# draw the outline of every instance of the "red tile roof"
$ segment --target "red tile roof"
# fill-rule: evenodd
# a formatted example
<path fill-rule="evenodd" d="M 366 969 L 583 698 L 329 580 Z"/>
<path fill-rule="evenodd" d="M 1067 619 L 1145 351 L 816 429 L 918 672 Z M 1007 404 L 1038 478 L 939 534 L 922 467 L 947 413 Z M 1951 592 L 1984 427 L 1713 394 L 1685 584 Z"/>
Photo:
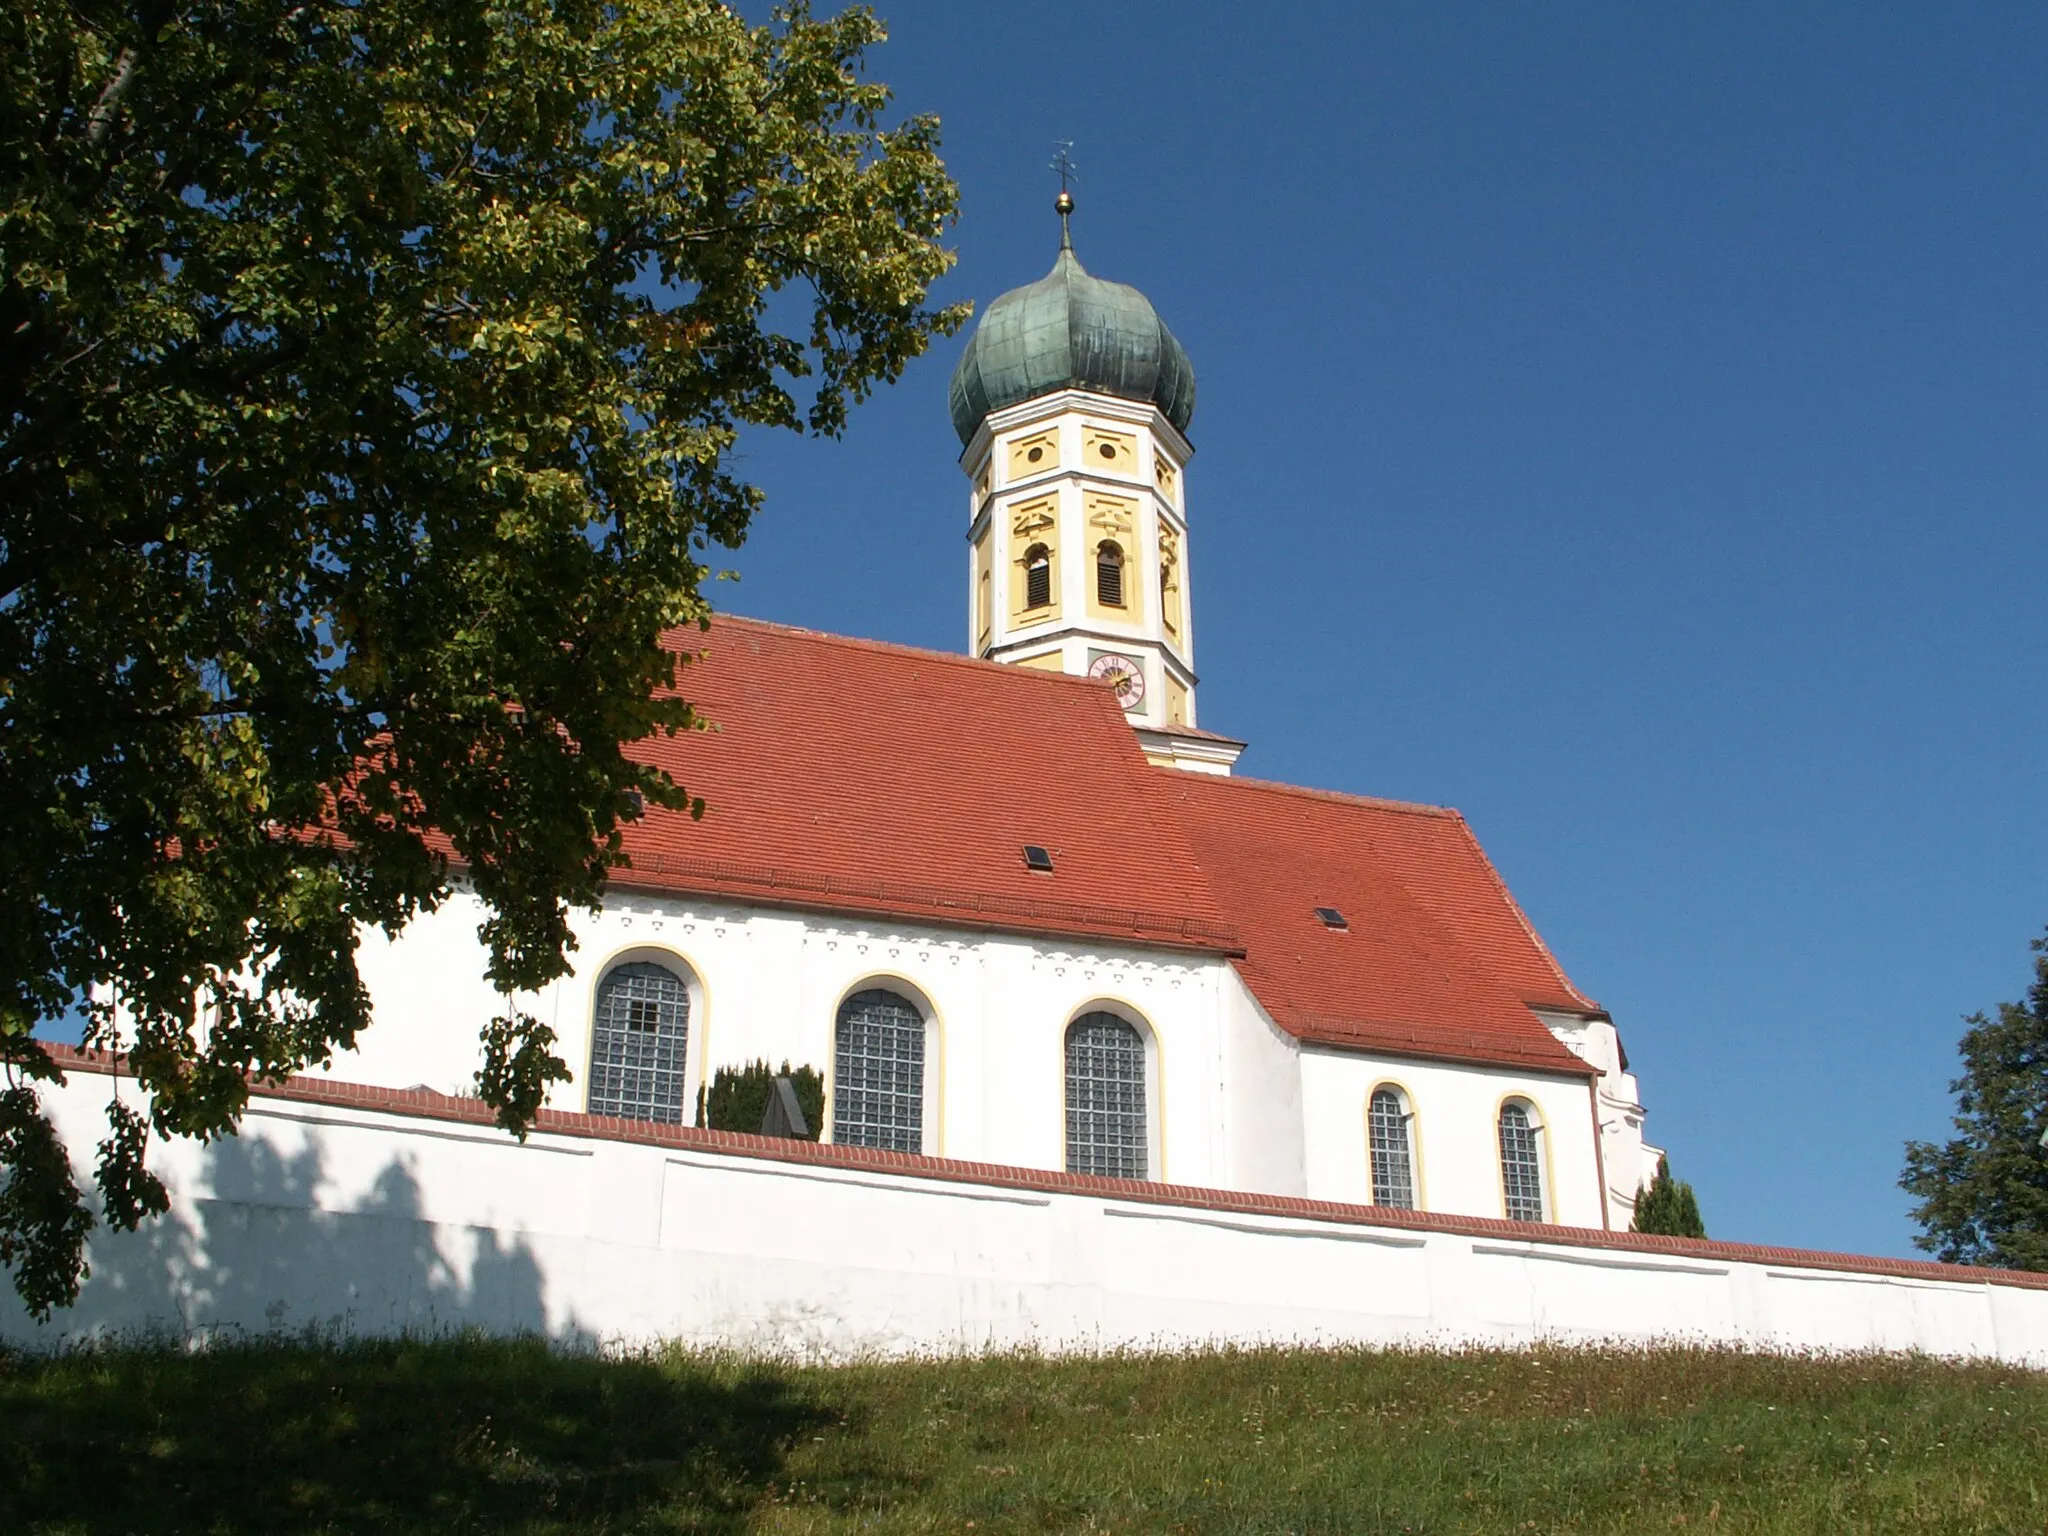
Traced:
<path fill-rule="evenodd" d="M 618 872 L 614 883 L 844 912 L 1231 952 L 1237 937 L 1219 915 L 1161 784 L 1108 689 L 1092 680 L 722 616 L 706 634 L 691 629 L 672 638 L 693 659 L 681 670 L 681 690 L 715 729 L 644 743 L 641 750 L 707 804 L 701 821 L 657 809 L 626 831 L 632 869 Z M 1050 875 L 1029 872 L 1021 855 L 1027 843 L 1048 848 L 1056 866 Z"/>
<path fill-rule="evenodd" d="M 723 616 L 704 634 L 684 631 L 682 688 L 714 730 L 644 743 L 641 750 L 708 804 L 702 821 L 655 809 L 626 832 L 631 866 L 615 884 L 843 913 L 1041 934 L 1181 947 L 1231 955 L 1255 997 L 1280 1026 L 1303 1040 L 1363 1049 L 1585 1074 L 1593 1070 L 1558 1042 L 1529 1007 L 1595 1013 L 1543 947 L 1457 812 L 1151 767 L 1108 689 L 1086 679 Z M 1030 873 L 1021 855 L 1027 843 L 1050 850 L 1054 874 Z M 1333 933 L 1314 916 L 1317 905 L 1343 911 L 1350 929 Z"/>
<path fill-rule="evenodd" d="M 1585 1075 L 1594 1070 L 1563 1046 L 1529 1009 L 1533 1006 L 1584 1014 L 1599 1010 L 1568 981 L 1512 899 L 1463 819 L 1453 811 L 1160 768 L 1181 808 L 1183 823 L 1226 916 L 1244 936 L 1245 953 L 1236 965 L 1260 1003 L 1281 1027 L 1307 1041 L 1394 1053 L 1495 1063 Z M 1349 924 L 1339 932 L 1318 919 L 1316 907 L 1334 907 Z"/>

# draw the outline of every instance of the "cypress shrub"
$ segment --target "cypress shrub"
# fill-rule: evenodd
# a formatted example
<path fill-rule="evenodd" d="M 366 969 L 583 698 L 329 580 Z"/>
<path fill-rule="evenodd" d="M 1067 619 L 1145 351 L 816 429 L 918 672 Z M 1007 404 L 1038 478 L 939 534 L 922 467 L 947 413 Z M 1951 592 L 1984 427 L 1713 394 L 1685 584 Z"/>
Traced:
<path fill-rule="evenodd" d="M 1647 1190 L 1639 1185 L 1632 1230 L 1640 1233 L 1705 1238 L 1706 1233 L 1695 1194 L 1690 1184 L 1671 1178 L 1667 1157 L 1660 1157 L 1658 1170 Z"/>
<path fill-rule="evenodd" d="M 768 1104 L 774 1076 L 789 1076 L 808 1129 L 807 1139 L 816 1141 L 821 1133 L 824 1095 L 822 1075 L 810 1066 L 794 1068 L 786 1061 L 776 1070 L 764 1060 L 755 1060 L 742 1067 L 717 1069 L 707 1090 L 700 1090 L 699 1123 L 709 1128 L 759 1134 Z"/>

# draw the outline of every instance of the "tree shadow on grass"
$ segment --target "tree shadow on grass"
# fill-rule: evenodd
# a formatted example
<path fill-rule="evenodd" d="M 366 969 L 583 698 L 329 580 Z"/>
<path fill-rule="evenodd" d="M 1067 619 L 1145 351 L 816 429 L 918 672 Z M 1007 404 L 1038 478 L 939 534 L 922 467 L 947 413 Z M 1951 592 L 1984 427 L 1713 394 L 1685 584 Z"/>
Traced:
<path fill-rule="evenodd" d="M 10 1475 L 0 1478 L 0 1530 L 99 1533 L 415 1532 L 738 1531 L 778 1478 L 792 1440 L 839 1421 L 771 1367 L 565 1354 L 542 1341 L 471 1338 L 323 1344 L 235 1343 L 194 1352 L 169 1346 L 0 1359 L 0 1424 L 4 1424 Z"/>

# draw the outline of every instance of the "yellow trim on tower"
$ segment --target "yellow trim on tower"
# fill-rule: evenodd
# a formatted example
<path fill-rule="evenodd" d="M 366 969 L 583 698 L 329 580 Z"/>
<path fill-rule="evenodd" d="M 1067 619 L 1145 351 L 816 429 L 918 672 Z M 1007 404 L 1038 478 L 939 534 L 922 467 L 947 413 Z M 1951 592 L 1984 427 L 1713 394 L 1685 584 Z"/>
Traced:
<path fill-rule="evenodd" d="M 1016 504 L 1008 509 L 1011 559 L 1011 625 L 1015 627 L 1057 619 L 1061 610 L 1061 583 L 1059 501 L 1056 493 Z M 1033 548 L 1044 547 L 1049 563 L 1049 604 L 1028 608 L 1027 574 Z"/>
<path fill-rule="evenodd" d="M 1087 471 L 1133 476 L 1137 476 L 1137 444 L 1135 436 L 1090 425 L 1083 429 L 1082 465 Z"/>
<path fill-rule="evenodd" d="M 1089 490 L 1083 497 L 1087 563 L 1087 611 L 1091 617 L 1136 624 L 1143 621 L 1145 583 L 1137 536 L 1138 503 L 1132 499 Z M 1104 544 L 1114 544 L 1122 558 L 1121 589 L 1123 602 L 1115 606 L 1101 602 L 1098 574 L 1099 554 Z"/>
<path fill-rule="evenodd" d="M 984 527 L 980 536 L 975 542 L 973 560 L 975 575 L 975 651 L 977 655 L 985 651 L 992 637 L 993 609 L 992 583 L 990 565 L 993 543 L 992 528 Z"/>
<path fill-rule="evenodd" d="M 1060 466 L 1059 432 L 1057 426 L 1015 438 L 1008 446 L 1006 481 L 1014 482 L 1050 471 Z"/>

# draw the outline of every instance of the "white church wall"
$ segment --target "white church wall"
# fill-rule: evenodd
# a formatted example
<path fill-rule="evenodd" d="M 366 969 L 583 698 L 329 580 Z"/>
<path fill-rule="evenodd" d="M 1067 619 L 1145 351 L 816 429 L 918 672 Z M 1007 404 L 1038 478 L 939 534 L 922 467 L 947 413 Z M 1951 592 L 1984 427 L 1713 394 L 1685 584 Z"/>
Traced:
<path fill-rule="evenodd" d="M 685 1120 L 694 1123 L 697 1091 L 716 1069 L 758 1059 L 817 1067 L 831 1092 L 835 1020 L 842 1000 L 862 987 L 886 987 L 908 996 L 929 1014 L 924 1151 L 931 1154 L 1049 1169 L 1064 1167 L 1064 1040 L 1069 1022 L 1095 1007 L 1129 1018 L 1147 1041 L 1153 1176 L 1231 1188 L 1270 1171 L 1265 1153 L 1239 1174 L 1222 1128 L 1229 1117 L 1255 1142 L 1293 1136 L 1294 1094 L 1270 1064 L 1238 1087 L 1228 1109 L 1225 997 L 1243 990 L 1226 961 L 1134 946 L 1031 939 L 663 896 L 615 884 L 601 913 L 574 915 L 576 973 L 516 1003 L 549 1024 L 575 1079 L 550 1091 L 549 1108 L 584 1111 L 596 989 L 611 966 L 650 959 L 683 976 L 690 994 Z M 361 966 L 373 999 L 375 1023 L 330 1070 L 336 1079 L 471 1093 L 481 1027 L 503 1004 L 481 979 L 485 956 L 475 936 L 483 907 L 460 891 L 440 912 L 417 921 L 394 943 L 367 936 Z M 1282 1153 L 1279 1189 L 1292 1190 Z"/>
<path fill-rule="evenodd" d="M 425 1086 L 446 1094 L 469 1094 L 480 1059 L 479 1034 L 485 1022 L 503 1010 L 504 1002 L 485 979 L 486 954 L 476 935 L 484 910 L 473 897 L 458 889 L 437 911 L 415 917 L 394 941 L 373 928 L 361 930 L 357 965 L 372 1002 L 372 1024 L 358 1036 L 354 1050 L 338 1057 L 332 1071 L 343 1079 L 401 1087 Z"/>
<path fill-rule="evenodd" d="M 1645 1142 L 1643 1134 L 1645 1114 L 1636 1077 L 1624 1068 L 1618 1031 L 1610 1020 L 1537 1010 L 1537 1016 L 1566 1047 L 1600 1070 L 1596 1099 L 1609 1226 L 1626 1231 L 1633 1217 L 1636 1191 L 1654 1179 L 1661 1151 Z"/>
<path fill-rule="evenodd" d="M 1495 1121 L 1502 1098 L 1519 1094 L 1542 1112 L 1547 1214 L 1555 1221 L 1599 1227 L 1603 1221 L 1586 1086 L 1572 1079 L 1303 1047 L 1274 1028 L 1233 969 L 1219 960 L 1130 947 L 1088 946 L 671 897 L 615 886 L 601 914 L 576 914 L 576 972 L 518 1004 L 550 1024 L 575 1078 L 550 1092 L 550 1108 L 583 1111 L 597 986 L 612 966 L 634 959 L 660 961 L 685 979 L 691 996 L 686 1120 L 694 1121 L 697 1089 L 719 1067 L 757 1059 L 814 1066 L 830 1078 L 836 1010 L 859 987 L 894 986 L 929 1011 L 925 1151 L 939 1155 L 1049 1169 L 1064 1167 L 1063 1032 L 1077 1014 L 1098 1005 L 1128 1016 L 1147 1038 L 1154 1177 L 1210 1186 L 1370 1203 L 1364 1108 L 1374 1085 L 1392 1081 L 1410 1096 L 1422 1208 L 1484 1217 L 1502 1214 Z M 377 1021 L 332 1073 L 342 1079 L 455 1093 L 470 1092 L 482 1023 L 503 1005 L 482 980 L 483 954 L 475 936 L 482 905 L 460 892 L 439 913 L 417 920 L 395 944 L 368 935 L 361 958 Z M 1605 1101 L 1609 1225 L 1625 1228 L 1640 1148 L 1640 1107 Z"/>
<path fill-rule="evenodd" d="M 1233 1188 L 1291 1195 L 1308 1194 L 1304 1136 L 1303 1084 L 1300 1043 L 1277 1028 L 1234 970 L 1220 990 L 1226 1051 L 1223 1074 L 1229 1089 L 1227 1111 Z"/>
<path fill-rule="evenodd" d="M 840 1357 L 876 1351 L 1140 1347 L 1224 1341 L 1335 1343 L 1706 1342 L 1772 1349 L 1914 1349 L 2048 1367 L 2048 1288 L 1928 1265 L 1513 1227 L 1504 1223 L 1316 1207 L 1301 1201 L 924 1164 L 835 1149 L 791 1149 L 679 1130 L 616 1141 L 563 1121 L 517 1144 L 448 1101 L 401 1113 L 377 1107 L 373 1091 L 314 1085 L 257 1095 L 239 1136 L 207 1146 L 179 1142 L 155 1154 L 176 1202 L 173 1215 L 133 1235 L 98 1235 L 80 1303 L 39 1328 L 9 1296 L 0 1302 L 0 1336 L 38 1346 L 145 1328 L 183 1337 L 304 1330 L 345 1335 L 476 1327 L 598 1342 L 662 1339 Z M 112 1080 L 80 1069 L 44 1097 L 84 1170 Z"/>
<path fill-rule="evenodd" d="M 1307 1191 L 1310 1198 L 1370 1205 L 1372 1194 L 1367 1148 L 1367 1108 L 1372 1090 L 1385 1083 L 1404 1092 L 1411 1112 L 1418 1208 L 1432 1212 L 1496 1218 L 1504 1215 L 1497 1132 L 1499 1109 L 1509 1098 L 1522 1099 L 1535 1108 L 1544 1178 L 1546 1220 L 1568 1225 L 1604 1226 L 1590 1102 L 1585 1080 L 1307 1046 L 1299 1056 Z"/>

